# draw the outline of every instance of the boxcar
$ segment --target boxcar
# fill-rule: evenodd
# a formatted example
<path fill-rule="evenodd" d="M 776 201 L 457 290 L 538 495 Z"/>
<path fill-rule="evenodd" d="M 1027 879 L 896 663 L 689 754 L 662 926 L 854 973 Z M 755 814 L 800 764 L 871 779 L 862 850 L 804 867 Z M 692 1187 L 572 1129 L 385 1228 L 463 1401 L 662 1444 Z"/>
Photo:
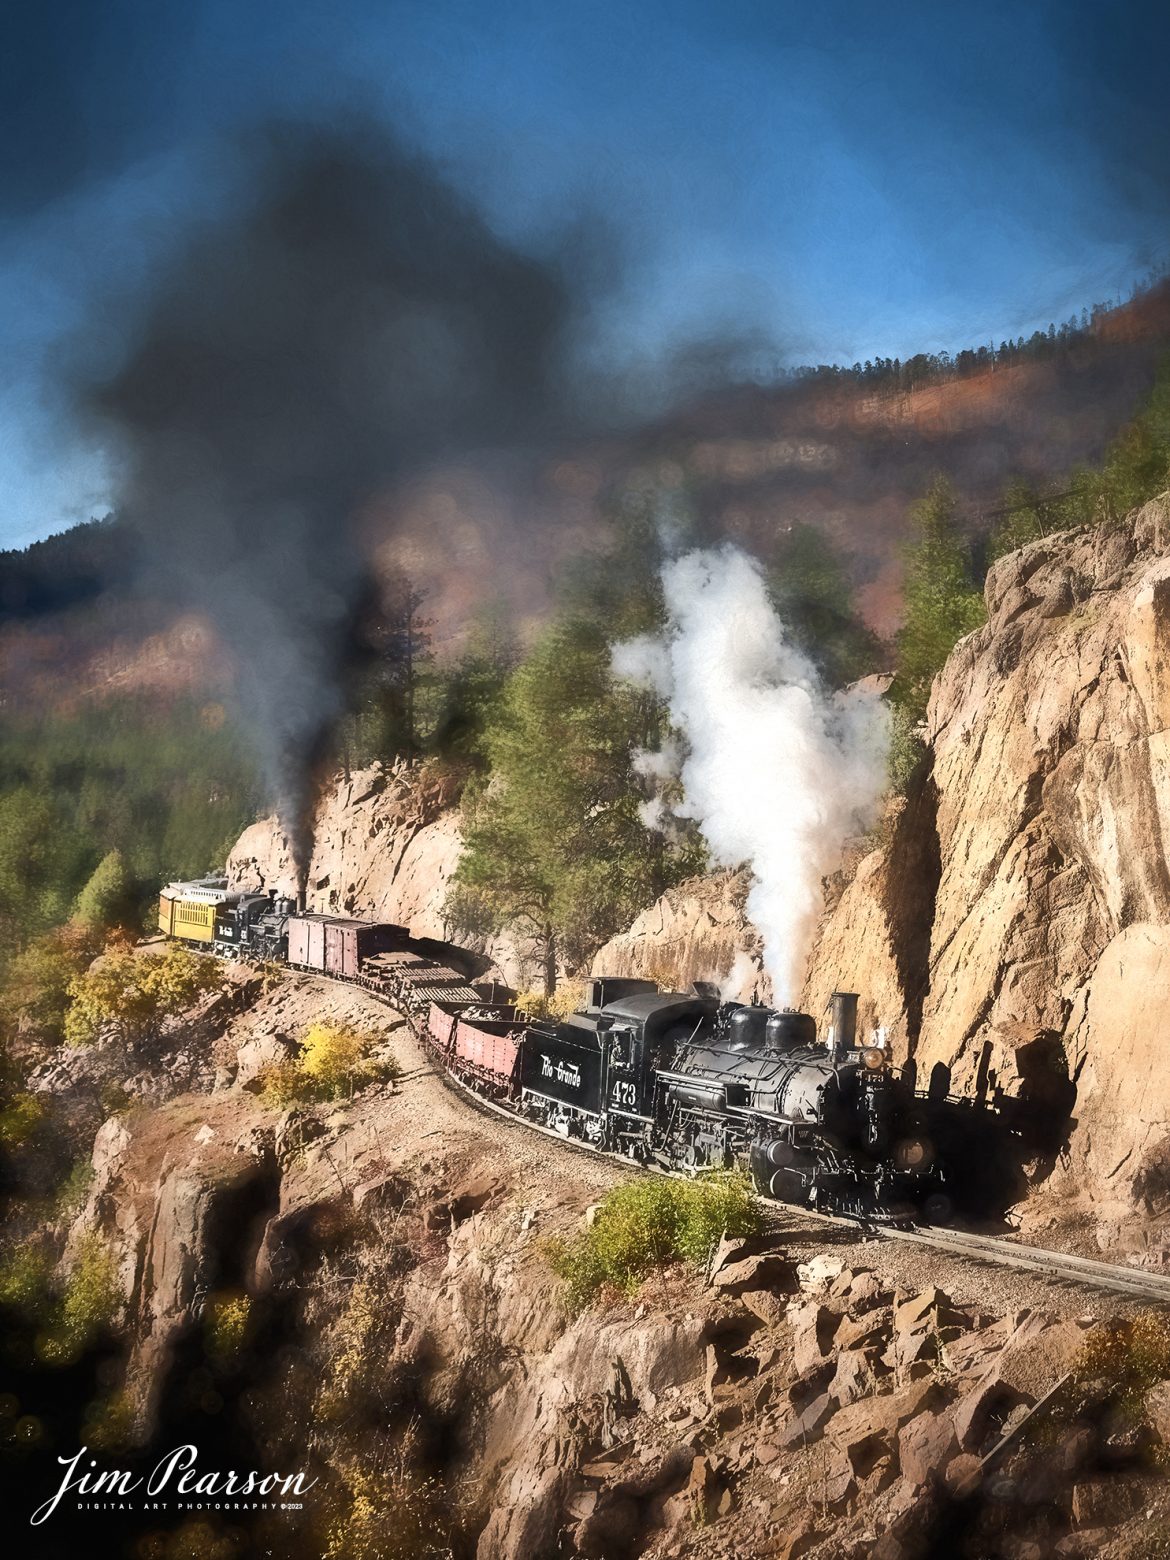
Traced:
<path fill-rule="evenodd" d="M 357 979 L 363 959 L 390 949 L 405 936 L 405 929 L 390 923 L 374 923 L 307 912 L 303 912 L 289 918 L 289 963 L 345 979 Z"/>
<path fill-rule="evenodd" d="M 328 918 L 321 914 L 302 912 L 288 918 L 288 956 L 290 964 L 303 968 L 323 972 L 325 968 L 325 926 Z"/>

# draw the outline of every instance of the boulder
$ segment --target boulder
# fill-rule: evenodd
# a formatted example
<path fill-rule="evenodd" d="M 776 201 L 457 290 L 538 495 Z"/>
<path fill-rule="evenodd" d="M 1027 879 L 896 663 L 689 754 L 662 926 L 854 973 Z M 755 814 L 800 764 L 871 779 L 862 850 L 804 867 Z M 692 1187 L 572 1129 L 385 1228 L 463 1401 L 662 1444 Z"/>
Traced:
<path fill-rule="evenodd" d="M 238 1087 L 245 1087 L 256 1082 L 266 1070 L 292 1060 L 297 1053 L 298 1047 L 289 1037 L 279 1034 L 271 1034 L 251 1037 L 239 1047 L 236 1054 L 236 1069 L 235 1082 Z"/>
<path fill-rule="evenodd" d="M 1074 1485 L 1072 1495 L 1072 1515 L 1078 1528 L 1105 1528 L 1124 1522 L 1141 1510 L 1145 1499 L 1145 1491 L 1137 1481 L 1119 1476 L 1082 1480 Z"/>
<path fill-rule="evenodd" d="M 854 1274 L 849 1287 L 847 1298 L 850 1310 L 856 1312 L 863 1312 L 883 1303 L 887 1293 L 876 1273 L 870 1270 L 866 1270 Z"/>
<path fill-rule="evenodd" d="M 834 1336 L 841 1321 L 840 1314 L 815 1301 L 799 1308 L 791 1317 L 793 1333 L 793 1361 L 798 1374 L 802 1376 L 812 1374 L 827 1362 L 833 1349 Z"/>
<path fill-rule="evenodd" d="M 880 1380 L 875 1356 L 870 1352 L 857 1349 L 852 1349 L 838 1355 L 836 1368 L 828 1390 L 842 1407 L 873 1395 L 879 1390 Z"/>
<path fill-rule="evenodd" d="M 871 1349 L 878 1352 L 887 1344 L 890 1334 L 890 1323 L 882 1311 L 871 1310 L 857 1317 L 847 1316 L 842 1320 L 834 1336 L 834 1347 L 839 1350 Z"/>
<path fill-rule="evenodd" d="M 786 1300 L 769 1290 L 748 1290 L 740 1296 L 743 1306 L 768 1327 L 778 1327 L 785 1321 L 787 1310 Z"/>
<path fill-rule="evenodd" d="M 954 1410 L 953 1420 L 955 1435 L 962 1451 L 972 1452 L 981 1448 L 993 1427 L 995 1420 L 1003 1417 L 1023 1400 L 1018 1392 L 1010 1385 L 993 1376 L 978 1382 L 959 1399 Z"/>
<path fill-rule="evenodd" d="M 943 1483 L 948 1493 L 958 1499 L 963 1499 L 975 1493 L 981 1483 L 982 1475 L 981 1459 L 972 1453 L 962 1452 L 950 1459 L 943 1473 Z"/>
<path fill-rule="evenodd" d="M 921 1413 L 933 1411 L 943 1403 L 946 1395 L 935 1381 L 915 1382 L 898 1391 L 860 1400 L 840 1409 L 834 1416 L 827 1432 L 829 1439 L 847 1454 L 855 1470 L 871 1467 L 878 1455 L 895 1451 L 898 1433 L 904 1425 Z"/>
<path fill-rule="evenodd" d="M 827 1293 L 830 1287 L 845 1272 L 845 1265 L 842 1259 L 825 1253 L 819 1253 L 805 1263 L 798 1265 L 797 1271 L 800 1288 L 806 1293 L 812 1295 Z"/>
<path fill-rule="evenodd" d="M 794 1413 L 776 1433 L 776 1444 L 782 1449 L 812 1444 L 821 1438 L 825 1426 L 836 1412 L 837 1406 L 836 1400 L 829 1393 L 822 1393 L 804 1408 Z"/>
<path fill-rule="evenodd" d="M 781 1252 L 764 1252 L 727 1261 L 713 1273 L 712 1285 L 718 1293 L 740 1298 L 748 1291 L 766 1291 L 773 1294 L 783 1293 L 790 1294 L 797 1292 L 795 1265 Z"/>
<path fill-rule="evenodd" d="M 761 971 L 759 936 L 746 917 L 745 904 L 751 881 L 747 871 L 723 872 L 687 881 L 666 891 L 654 904 L 637 916 L 628 929 L 607 942 L 596 954 L 591 968 L 598 975 L 668 978 L 674 990 L 685 991 L 694 980 L 731 978 L 735 989 L 728 993 L 743 1000 L 770 995 L 770 984 Z"/>
<path fill-rule="evenodd" d="M 924 1486 L 936 1472 L 940 1472 L 960 1450 L 950 1412 L 923 1412 L 904 1425 L 898 1434 L 898 1456 L 903 1477 L 916 1487 Z"/>

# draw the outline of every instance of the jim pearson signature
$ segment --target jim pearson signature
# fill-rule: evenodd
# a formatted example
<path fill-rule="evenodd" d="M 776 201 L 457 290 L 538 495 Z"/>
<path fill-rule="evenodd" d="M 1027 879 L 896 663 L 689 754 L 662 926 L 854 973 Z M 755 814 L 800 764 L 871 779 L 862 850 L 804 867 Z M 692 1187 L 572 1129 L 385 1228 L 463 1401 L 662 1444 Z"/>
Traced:
<path fill-rule="evenodd" d="M 102 1494 L 123 1497 L 141 1488 L 146 1496 L 154 1497 L 171 1490 L 177 1495 L 303 1495 L 317 1483 L 316 1478 L 306 1482 L 303 1472 L 290 1475 L 209 1471 L 201 1472 L 197 1465 L 198 1450 L 194 1445 L 186 1444 L 177 1447 L 163 1457 L 149 1474 L 137 1476 L 128 1471 L 110 1469 L 94 1472 L 76 1470 L 89 1449 L 84 1446 L 71 1458 L 60 1457 L 56 1460 L 66 1469 L 56 1493 L 35 1510 L 30 1519 L 31 1525 L 40 1525 L 52 1515 L 66 1494 L 89 1495 Z M 90 1458 L 89 1469 L 97 1469 L 96 1459 Z"/>

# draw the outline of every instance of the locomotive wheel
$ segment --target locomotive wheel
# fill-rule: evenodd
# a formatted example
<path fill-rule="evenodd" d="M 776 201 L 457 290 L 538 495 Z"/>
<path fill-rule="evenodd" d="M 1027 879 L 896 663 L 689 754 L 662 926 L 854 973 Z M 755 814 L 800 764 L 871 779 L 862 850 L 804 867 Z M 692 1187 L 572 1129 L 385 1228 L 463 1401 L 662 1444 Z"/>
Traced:
<path fill-rule="evenodd" d="M 922 1220 L 929 1224 L 945 1226 L 951 1222 L 954 1212 L 954 1208 L 951 1200 L 945 1193 L 937 1192 L 928 1196 L 922 1206 Z"/>

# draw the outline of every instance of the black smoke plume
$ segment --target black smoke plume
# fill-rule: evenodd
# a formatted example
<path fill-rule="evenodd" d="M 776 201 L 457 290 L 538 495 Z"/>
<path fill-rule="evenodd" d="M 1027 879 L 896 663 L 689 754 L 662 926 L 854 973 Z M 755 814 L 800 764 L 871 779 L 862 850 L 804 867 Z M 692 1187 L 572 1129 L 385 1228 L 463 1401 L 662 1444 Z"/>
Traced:
<path fill-rule="evenodd" d="M 553 432 L 566 381 L 565 352 L 575 309 L 561 262 L 536 260 L 503 243 L 428 163 L 370 125 L 320 128 L 272 126 L 247 146 L 247 197 L 232 214 L 200 229 L 165 268 L 129 332 L 129 351 L 116 373 L 82 394 L 121 459 L 120 510 L 144 542 L 148 569 L 213 618 L 239 663 L 241 697 L 303 875 L 307 862 L 314 762 L 340 709 L 353 625 L 369 587 L 367 568 L 352 537 L 353 519 L 374 496 L 438 458 L 493 447 L 532 445 Z"/>

